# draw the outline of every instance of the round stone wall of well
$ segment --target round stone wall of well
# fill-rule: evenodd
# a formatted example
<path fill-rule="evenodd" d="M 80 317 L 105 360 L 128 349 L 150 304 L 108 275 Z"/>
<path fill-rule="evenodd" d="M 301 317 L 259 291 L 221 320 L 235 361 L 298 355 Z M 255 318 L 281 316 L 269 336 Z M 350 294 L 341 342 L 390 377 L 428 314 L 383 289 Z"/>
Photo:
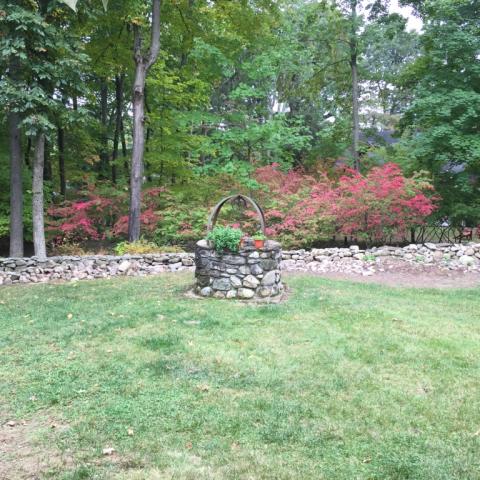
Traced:
<path fill-rule="evenodd" d="M 263 248 L 257 249 L 251 244 L 242 245 L 238 253 L 226 252 L 222 253 L 216 252 L 210 242 L 201 239 L 196 245 L 195 252 L 195 275 L 196 281 L 195 290 L 200 296 L 220 298 L 257 299 L 267 300 L 271 297 L 276 297 L 282 294 L 284 289 L 281 281 L 280 264 L 282 257 L 280 243 L 269 240 L 265 241 Z"/>

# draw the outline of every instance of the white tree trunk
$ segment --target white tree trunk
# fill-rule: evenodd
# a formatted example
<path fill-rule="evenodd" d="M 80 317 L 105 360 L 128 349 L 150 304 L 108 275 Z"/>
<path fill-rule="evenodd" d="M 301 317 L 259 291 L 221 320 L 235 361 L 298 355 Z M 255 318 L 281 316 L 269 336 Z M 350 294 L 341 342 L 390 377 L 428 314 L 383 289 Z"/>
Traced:
<path fill-rule="evenodd" d="M 46 247 L 44 229 L 44 206 L 43 183 L 45 137 L 44 133 L 39 133 L 35 140 L 35 151 L 33 163 L 32 184 L 32 207 L 34 254 L 40 259 L 46 259 Z"/>
<path fill-rule="evenodd" d="M 9 255 L 12 257 L 21 257 L 24 255 L 23 241 L 23 199 L 22 176 L 22 162 L 21 147 L 19 123 L 20 119 L 17 113 L 12 112 L 8 114 L 10 158 L 10 251 Z"/>

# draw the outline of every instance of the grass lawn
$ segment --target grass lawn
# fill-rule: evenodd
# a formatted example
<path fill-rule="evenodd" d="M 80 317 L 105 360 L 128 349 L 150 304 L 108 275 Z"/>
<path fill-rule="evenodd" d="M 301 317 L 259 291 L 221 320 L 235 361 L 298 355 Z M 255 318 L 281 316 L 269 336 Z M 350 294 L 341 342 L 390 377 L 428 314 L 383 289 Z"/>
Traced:
<path fill-rule="evenodd" d="M 303 276 L 289 277 L 288 283 L 292 290 L 289 299 L 281 305 L 250 306 L 235 302 L 190 299 L 182 296 L 192 277 L 186 274 L 167 274 L 157 277 L 4 288 L 0 289 L 0 420 L 4 440 L 0 445 L 0 478 L 24 478 L 27 471 L 44 468 L 40 478 L 73 479 L 379 479 L 480 479 L 480 289 L 460 290 L 397 289 Z"/>

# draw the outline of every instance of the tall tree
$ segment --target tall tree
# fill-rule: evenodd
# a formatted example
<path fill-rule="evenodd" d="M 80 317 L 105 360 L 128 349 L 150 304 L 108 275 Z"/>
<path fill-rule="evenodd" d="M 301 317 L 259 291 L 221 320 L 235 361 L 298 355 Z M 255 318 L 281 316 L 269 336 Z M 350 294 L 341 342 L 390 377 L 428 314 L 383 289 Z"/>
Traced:
<path fill-rule="evenodd" d="M 9 142 L 10 166 L 10 251 L 9 253 L 11 257 L 19 257 L 23 256 L 24 249 L 23 238 L 23 198 L 22 175 L 22 160 L 20 123 L 21 119 L 18 110 L 18 106 L 15 101 L 11 101 L 7 111 L 7 118 Z M 14 55 L 8 55 L 9 43 L 4 41 L 0 44 L 1 52 L 5 65 L 8 66 L 7 75 L 8 81 L 7 85 L 14 85 L 19 81 L 20 67 L 18 60 Z M 4 34 L 14 37 L 13 25 L 8 25 Z"/>
<path fill-rule="evenodd" d="M 44 195 L 43 186 L 44 164 L 45 135 L 42 131 L 36 135 L 35 142 L 35 149 L 33 162 L 32 183 L 32 211 L 33 233 L 34 251 L 36 256 L 40 259 L 46 259 L 46 246 L 44 228 Z"/>
<path fill-rule="evenodd" d="M 40 256 L 45 256 L 45 241 L 43 225 L 43 181 L 46 137 L 55 131 L 54 120 L 66 109 L 61 100 L 63 90 L 69 86 L 75 91 L 75 84 L 80 83 L 79 74 L 79 67 L 84 59 L 76 39 L 67 32 L 68 19 L 55 9 L 55 2 L 44 0 L 37 2 L 22 1 L 16 2 L 8 1 L 2 16 L 0 43 L 0 63 L 10 66 L 13 58 L 15 62 L 15 75 L 6 75 L 0 78 L 0 103 L 8 108 L 10 125 L 10 144 L 16 148 L 12 149 L 18 156 L 17 137 L 21 128 L 28 137 L 35 138 L 35 154 L 33 170 L 34 214 L 33 220 L 35 253 Z M 15 195 L 18 190 L 20 163 L 14 163 L 15 186 L 12 198 L 13 211 L 18 215 L 21 210 L 21 196 Z M 17 224 L 14 238 L 18 239 L 20 229 Z"/>
<path fill-rule="evenodd" d="M 134 48 L 135 76 L 133 86 L 133 141 L 130 182 L 130 202 L 128 236 L 130 241 L 138 240 L 140 236 L 141 194 L 145 144 L 145 84 L 148 71 L 157 59 L 160 51 L 160 16 L 161 0 L 152 0 L 152 9 L 151 16 L 152 20 L 150 44 L 147 54 L 143 50 L 143 42 L 141 26 L 136 21 L 133 25 L 134 35 Z"/>
<path fill-rule="evenodd" d="M 393 129 L 406 108 L 410 105 L 412 98 L 412 89 L 402 87 L 399 83 L 402 71 L 410 64 L 416 60 L 420 54 L 419 35 L 416 31 L 407 31 L 407 20 L 396 12 L 379 18 L 367 24 L 362 35 L 363 51 L 360 67 L 364 79 L 363 90 L 364 95 L 363 103 L 368 111 L 362 116 L 367 127 Z"/>
<path fill-rule="evenodd" d="M 8 119 L 10 158 L 10 257 L 22 257 L 24 252 L 23 239 L 23 198 L 22 175 L 21 133 L 19 128 L 20 120 L 18 113 L 14 112 L 9 112 Z"/>
<path fill-rule="evenodd" d="M 424 33 L 421 38 L 422 54 L 412 65 L 408 66 L 402 77 L 403 88 L 413 90 L 414 99 L 401 122 L 405 140 L 398 148 L 399 154 L 406 153 L 404 163 L 407 169 L 428 169 L 433 175 L 435 186 L 444 200 L 439 215 L 448 215 L 452 222 L 475 224 L 480 221 L 480 59 L 480 3 L 469 0 L 430 0 L 422 2 L 409 2 L 416 7 L 424 22 Z"/>
<path fill-rule="evenodd" d="M 358 68 L 358 14 L 357 10 L 358 4 L 358 0 L 350 0 L 350 36 L 349 40 L 350 60 L 352 88 L 352 122 L 353 126 L 352 137 L 352 153 L 354 166 L 355 170 L 360 171 L 359 145 L 360 139 L 359 105 L 359 91 Z"/>

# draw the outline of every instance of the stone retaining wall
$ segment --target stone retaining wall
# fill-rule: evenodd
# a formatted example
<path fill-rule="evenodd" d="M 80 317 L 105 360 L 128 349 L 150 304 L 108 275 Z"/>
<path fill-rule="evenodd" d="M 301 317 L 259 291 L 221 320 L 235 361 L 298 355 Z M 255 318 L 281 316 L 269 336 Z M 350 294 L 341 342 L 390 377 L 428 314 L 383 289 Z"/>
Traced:
<path fill-rule="evenodd" d="M 324 272 L 330 271 L 366 275 L 372 275 L 387 264 L 392 268 L 405 264 L 424 267 L 433 266 L 446 270 L 458 270 L 480 272 L 480 244 L 428 244 L 421 245 L 410 245 L 402 248 L 392 247 L 385 247 L 362 250 L 357 247 L 282 251 L 281 270 Z M 29 258 L 0 258 L 0 286 L 15 283 L 35 283 L 52 281 L 103 278 L 121 275 L 137 276 L 155 274 L 168 271 L 194 270 L 194 253 L 166 253 L 160 254 L 113 256 L 75 256 L 51 257 L 42 262 L 33 257 Z"/>
<path fill-rule="evenodd" d="M 14 283 L 35 283 L 62 280 L 72 280 L 105 278 L 122 275 L 137 276 L 155 274 L 168 271 L 176 271 L 188 269 L 193 269 L 194 261 L 193 253 L 166 253 L 164 254 L 130 255 L 120 256 L 106 256 L 102 255 L 88 256 L 73 256 L 51 257 L 44 261 L 40 261 L 34 257 L 26 258 L 10 258 L 0 259 L 0 286 Z"/>
<path fill-rule="evenodd" d="M 357 246 L 352 246 L 348 248 L 332 248 L 305 250 L 283 251 L 282 269 L 287 270 L 320 272 L 337 272 L 367 275 L 372 275 L 378 271 L 401 269 L 404 265 L 412 269 L 434 267 L 444 270 L 480 271 L 480 244 L 440 244 L 427 243 L 423 244 L 413 244 L 403 247 L 385 246 L 362 250 Z"/>
<path fill-rule="evenodd" d="M 204 297 L 252 299 L 268 299 L 282 294 L 283 286 L 281 282 L 280 265 L 282 258 L 281 247 L 279 243 L 271 240 L 266 241 L 262 248 L 256 250 L 251 239 L 243 244 L 238 253 L 218 253 L 208 241 L 202 239 L 196 244 L 195 255 L 195 263 L 196 267 L 195 274 L 196 281 L 195 292 Z"/>

